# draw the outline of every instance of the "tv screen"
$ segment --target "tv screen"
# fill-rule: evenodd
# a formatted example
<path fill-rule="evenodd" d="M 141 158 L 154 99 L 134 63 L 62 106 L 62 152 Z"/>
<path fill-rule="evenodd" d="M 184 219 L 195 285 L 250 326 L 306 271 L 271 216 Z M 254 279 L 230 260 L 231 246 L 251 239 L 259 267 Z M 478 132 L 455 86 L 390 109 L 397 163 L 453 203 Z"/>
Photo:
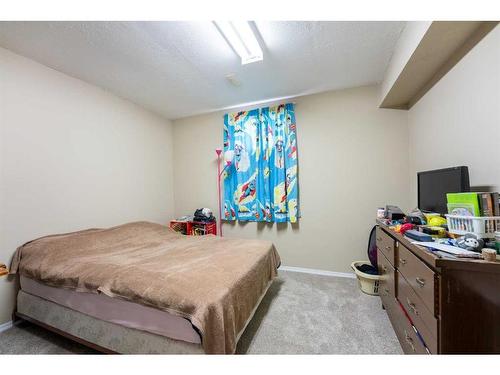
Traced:
<path fill-rule="evenodd" d="M 447 206 L 446 193 L 463 192 L 470 192 L 468 168 L 464 166 L 427 171 L 417 173 L 418 187 L 418 207 L 425 212 L 434 212 L 442 214 L 447 213 Z"/>

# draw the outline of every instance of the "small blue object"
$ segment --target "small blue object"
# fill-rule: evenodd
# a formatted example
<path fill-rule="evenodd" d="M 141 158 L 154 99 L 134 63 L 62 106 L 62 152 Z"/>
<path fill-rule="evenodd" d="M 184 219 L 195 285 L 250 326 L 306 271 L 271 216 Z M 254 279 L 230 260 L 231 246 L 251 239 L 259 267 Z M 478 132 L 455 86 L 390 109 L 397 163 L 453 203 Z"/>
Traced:
<path fill-rule="evenodd" d="M 416 230 L 409 230 L 405 232 L 405 236 L 406 236 L 414 240 L 422 242 L 432 242 L 433 240 L 431 236 L 429 235 Z"/>
<path fill-rule="evenodd" d="M 444 244 L 452 246 L 457 246 L 456 241 L 455 239 L 447 238 L 438 238 L 440 239 L 435 239 L 436 242 L 442 244 Z"/>

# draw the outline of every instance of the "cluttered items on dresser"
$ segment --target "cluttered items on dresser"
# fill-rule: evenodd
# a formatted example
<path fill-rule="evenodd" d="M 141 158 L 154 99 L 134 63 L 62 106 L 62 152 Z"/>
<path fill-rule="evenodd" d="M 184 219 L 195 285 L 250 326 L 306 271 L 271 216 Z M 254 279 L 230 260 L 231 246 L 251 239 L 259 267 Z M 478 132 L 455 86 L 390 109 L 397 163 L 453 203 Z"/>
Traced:
<path fill-rule="evenodd" d="M 500 208 L 498 192 L 471 192 L 470 187 L 468 167 L 463 166 L 421 172 L 417 174 L 418 207 L 405 215 L 399 207 L 392 205 L 377 209 L 377 218 L 378 222 L 403 235 L 415 243 L 425 247 L 439 255 L 463 258 L 483 258 L 493 262 L 492 251 L 487 250 L 483 252 L 483 248 L 493 250 L 500 255 L 500 245 L 497 239 L 500 235 Z"/>
<path fill-rule="evenodd" d="M 413 243 L 426 248 L 438 256 L 447 257 L 485 259 L 496 262 L 496 254 L 500 255 L 500 217 L 480 217 L 445 214 L 445 218 L 436 213 L 424 213 L 418 209 L 414 209 L 402 219 L 394 220 L 387 218 L 378 218 L 377 223 L 385 226 L 389 229 L 401 234 L 407 238 Z M 482 252 L 483 249 L 491 249 L 495 254 L 495 260 L 491 255 L 491 251 Z"/>

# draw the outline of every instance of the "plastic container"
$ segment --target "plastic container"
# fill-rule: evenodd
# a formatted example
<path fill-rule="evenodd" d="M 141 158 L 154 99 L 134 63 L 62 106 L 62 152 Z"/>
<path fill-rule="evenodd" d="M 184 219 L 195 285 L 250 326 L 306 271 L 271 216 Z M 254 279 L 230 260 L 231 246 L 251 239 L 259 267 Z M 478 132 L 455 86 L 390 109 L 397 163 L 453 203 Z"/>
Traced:
<path fill-rule="evenodd" d="M 373 275 L 362 272 L 355 267 L 364 264 L 371 265 L 369 261 L 356 261 L 351 263 L 351 267 L 355 273 L 357 277 L 359 284 L 361 290 L 365 293 L 371 295 L 379 295 L 379 282 L 382 276 L 378 275 Z"/>
<path fill-rule="evenodd" d="M 470 216 L 450 215 L 446 215 L 449 232 L 458 235 L 464 235 L 467 233 L 473 233 L 480 238 L 495 238 L 495 231 L 500 231 L 500 216 L 492 217 L 476 217 Z"/>

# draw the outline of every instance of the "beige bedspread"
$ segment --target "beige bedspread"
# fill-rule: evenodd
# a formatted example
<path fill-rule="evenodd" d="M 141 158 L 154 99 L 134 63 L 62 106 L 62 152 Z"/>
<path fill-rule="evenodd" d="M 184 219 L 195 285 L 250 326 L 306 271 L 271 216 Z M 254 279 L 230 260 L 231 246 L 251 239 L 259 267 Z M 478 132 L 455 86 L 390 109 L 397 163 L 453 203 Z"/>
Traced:
<path fill-rule="evenodd" d="M 53 286 L 88 292 L 101 293 L 158 308 L 189 319 L 201 334 L 203 347 L 206 353 L 235 353 L 237 337 L 269 283 L 277 274 L 280 258 L 272 243 L 263 241 L 222 238 L 214 236 L 183 236 L 162 225 L 145 222 L 135 222 L 107 229 L 92 229 L 71 233 L 44 237 L 27 243 L 17 249 L 12 265 L 12 271 Z"/>

